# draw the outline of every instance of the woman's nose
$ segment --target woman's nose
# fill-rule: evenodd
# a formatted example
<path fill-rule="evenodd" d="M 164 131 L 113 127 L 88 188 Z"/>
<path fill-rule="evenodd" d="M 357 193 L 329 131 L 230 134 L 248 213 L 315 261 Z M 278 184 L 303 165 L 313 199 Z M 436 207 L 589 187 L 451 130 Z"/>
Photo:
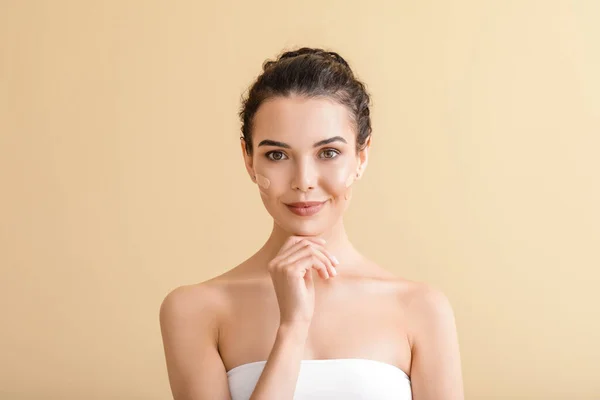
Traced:
<path fill-rule="evenodd" d="M 294 174 L 292 181 L 292 189 L 297 190 L 304 192 L 314 189 L 316 184 L 317 178 L 317 170 L 312 162 L 305 160 L 301 160 L 296 163 Z"/>

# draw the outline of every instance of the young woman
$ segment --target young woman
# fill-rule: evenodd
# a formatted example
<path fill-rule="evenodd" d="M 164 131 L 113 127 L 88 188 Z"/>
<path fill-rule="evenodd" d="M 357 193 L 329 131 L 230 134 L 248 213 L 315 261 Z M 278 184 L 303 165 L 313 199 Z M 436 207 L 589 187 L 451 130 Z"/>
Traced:
<path fill-rule="evenodd" d="M 263 71 L 251 87 L 240 112 L 242 124 L 241 148 L 248 175 L 257 186 L 264 205 L 274 221 L 271 235 L 258 251 L 243 263 L 221 275 L 201 283 L 176 288 L 164 298 L 160 311 L 160 321 L 170 385 L 175 400 L 268 399 L 337 399 L 456 400 L 464 398 L 458 341 L 452 308 L 444 294 L 428 285 L 399 278 L 360 254 L 346 235 L 342 217 L 350 202 L 353 183 L 365 173 L 371 141 L 370 97 L 345 60 L 338 54 L 320 49 L 302 48 L 285 53 L 263 65 Z"/>

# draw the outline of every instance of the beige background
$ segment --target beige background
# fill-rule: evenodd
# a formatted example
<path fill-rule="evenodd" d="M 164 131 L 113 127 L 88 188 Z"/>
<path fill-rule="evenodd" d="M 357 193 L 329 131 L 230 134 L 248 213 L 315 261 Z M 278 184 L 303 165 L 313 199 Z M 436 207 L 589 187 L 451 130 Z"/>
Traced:
<path fill-rule="evenodd" d="M 357 188 L 346 220 L 350 236 L 363 252 L 398 275 L 431 283 L 445 292 L 456 310 L 467 399 L 600 399 L 600 294 L 600 160 L 600 1 L 311 1 L 297 2 L 265 1 L 54 1 L 0 0 L 0 399 L 170 399 L 158 320 L 160 301 L 175 286 L 202 281 L 230 269 L 255 251 L 267 237 L 272 223 L 242 165 L 237 114 L 241 94 L 259 72 L 263 61 L 299 44 L 334 49 L 347 59 L 372 92 L 374 139 L 369 168 Z"/>

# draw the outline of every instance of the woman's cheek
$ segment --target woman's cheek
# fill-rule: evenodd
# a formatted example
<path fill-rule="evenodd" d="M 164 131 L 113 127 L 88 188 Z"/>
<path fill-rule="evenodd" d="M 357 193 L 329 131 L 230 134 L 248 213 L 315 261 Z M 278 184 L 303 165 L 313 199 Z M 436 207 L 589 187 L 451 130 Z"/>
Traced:
<path fill-rule="evenodd" d="M 326 177 L 326 181 L 328 184 L 330 192 L 336 200 L 340 200 L 343 198 L 347 200 L 351 191 L 351 187 L 354 182 L 355 178 L 355 173 L 353 169 L 349 168 L 345 168 L 341 170 L 338 170 Z"/>
<path fill-rule="evenodd" d="M 352 185 L 355 181 L 356 177 L 356 173 L 350 173 L 346 180 L 345 185 L 344 198 L 347 202 L 351 197 L 352 191 Z"/>
<path fill-rule="evenodd" d="M 258 187 L 260 195 L 265 205 L 273 203 L 278 201 L 282 194 L 282 183 L 285 179 L 285 172 L 279 170 L 259 167 L 254 169 L 255 182 Z"/>
<path fill-rule="evenodd" d="M 271 182 L 271 180 L 262 174 L 256 173 L 256 181 L 259 187 L 264 190 L 268 190 L 270 186 Z"/>
<path fill-rule="evenodd" d="M 261 168 L 255 168 L 254 171 L 255 181 L 262 195 L 269 196 L 272 188 L 273 178 L 269 172 L 270 171 L 264 170 Z"/>
<path fill-rule="evenodd" d="M 345 188 L 348 188 L 354 183 L 355 179 L 355 174 L 351 174 L 353 173 L 349 174 L 347 178 L 346 177 L 345 185 L 344 183 Z"/>

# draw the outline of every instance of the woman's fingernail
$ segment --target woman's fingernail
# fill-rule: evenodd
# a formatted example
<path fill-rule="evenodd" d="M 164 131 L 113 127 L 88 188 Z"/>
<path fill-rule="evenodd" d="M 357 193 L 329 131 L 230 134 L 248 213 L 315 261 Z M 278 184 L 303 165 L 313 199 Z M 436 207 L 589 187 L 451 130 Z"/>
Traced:
<path fill-rule="evenodd" d="M 333 276 L 337 276 L 337 271 L 334 269 L 336 268 L 332 269 L 332 274 Z"/>
<path fill-rule="evenodd" d="M 335 256 L 332 256 L 333 261 L 337 264 L 339 264 L 339 262 Z"/>

